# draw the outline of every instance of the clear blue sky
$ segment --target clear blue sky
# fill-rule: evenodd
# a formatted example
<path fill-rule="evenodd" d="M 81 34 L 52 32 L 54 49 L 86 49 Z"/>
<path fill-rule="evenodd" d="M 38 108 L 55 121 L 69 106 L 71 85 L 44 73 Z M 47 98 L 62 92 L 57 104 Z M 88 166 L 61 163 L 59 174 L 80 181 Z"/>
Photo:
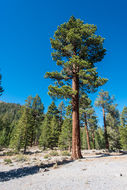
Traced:
<path fill-rule="evenodd" d="M 57 26 L 67 21 L 72 14 L 77 18 L 83 19 L 85 23 L 93 24 L 97 25 L 99 34 L 106 39 L 104 45 L 107 50 L 107 54 L 102 62 L 97 64 L 99 74 L 103 77 L 105 77 L 109 79 L 108 83 L 103 87 L 104 90 L 108 90 L 111 95 L 115 95 L 116 99 L 116 103 L 118 103 L 120 112 L 125 104 L 127 106 L 127 63 L 126 57 L 127 55 L 127 46 L 126 48 L 127 40 L 127 1 L 123 0 L 119 1 L 115 0 L 109 0 L 105 1 L 99 0 L 59 0 L 46 0 L 48 1 L 40 0 L 5 0 L 0 2 L 0 71 L 3 77 L 2 82 L 5 91 L 0 98 L 3 101 L 24 104 L 26 98 L 30 95 L 34 96 L 38 93 L 43 100 L 46 110 L 52 99 L 47 94 L 49 85 L 51 81 L 43 78 L 46 71 L 51 71 L 56 69 L 56 66 L 51 57 L 51 52 L 50 37 L 52 37 L 54 32 L 57 28 Z M 97 93 L 91 97 L 94 101 Z"/>

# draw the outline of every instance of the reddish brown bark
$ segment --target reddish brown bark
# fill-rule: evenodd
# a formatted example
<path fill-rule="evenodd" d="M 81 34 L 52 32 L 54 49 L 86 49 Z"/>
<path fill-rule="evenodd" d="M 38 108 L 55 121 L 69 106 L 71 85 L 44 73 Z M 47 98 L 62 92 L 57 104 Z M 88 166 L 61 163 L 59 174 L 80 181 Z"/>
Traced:
<path fill-rule="evenodd" d="M 106 149 L 109 149 L 109 145 L 108 138 L 107 130 L 105 116 L 105 111 L 103 106 L 102 111 L 103 111 L 103 115 L 104 127 L 104 133 L 105 141 L 105 145 Z"/>
<path fill-rule="evenodd" d="M 94 135 L 94 131 L 93 129 L 92 134 L 93 146 L 95 150 L 95 139 Z"/>
<path fill-rule="evenodd" d="M 88 151 L 89 149 L 90 151 L 90 146 L 89 133 L 87 125 L 87 121 L 86 114 L 85 112 L 85 127 L 87 138 Z"/>
<path fill-rule="evenodd" d="M 75 91 L 77 91 L 76 95 L 73 95 L 72 100 L 72 155 L 72 159 L 78 159 L 82 157 L 81 152 L 80 137 L 80 132 L 79 117 L 79 81 L 78 76 L 75 75 L 72 80 L 72 89 Z"/>

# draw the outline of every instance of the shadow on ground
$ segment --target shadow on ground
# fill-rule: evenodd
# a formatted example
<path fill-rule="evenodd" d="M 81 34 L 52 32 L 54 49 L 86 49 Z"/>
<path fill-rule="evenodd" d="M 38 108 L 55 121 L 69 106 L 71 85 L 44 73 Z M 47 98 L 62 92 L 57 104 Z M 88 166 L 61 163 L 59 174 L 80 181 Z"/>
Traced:
<path fill-rule="evenodd" d="M 87 159 L 88 158 L 98 158 L 107 157 L 111 157 L 115 156 L 116 157 L 123 156 L 127 154 L 127 151 L 120 151 L 119 154 L 114 154 L 116 153 L 112 154 L 114 153 L 96 153 L 96 155 L 94 156 L 85 156 L 83 157 Z"/>
<path fill-rule="evenodd" d="M 52 166 L 56 163 L 51 163 L 49 164 L 44 164 L 40 166 L 36 165 L 37 166 L 26 167 L 15 169 L 8 171 L 6 171 L 0 172 L 0 182 L 8 181 L 13 179 L 22 177 L 35 174 L 39 172 L 41 168 L 42 169 L 47 169 L 47 170 L 44 171 L 48 171 L 48 167 L 49 168 L 54 167 Z M 71 162 L 73 162 L 73 160 L 65 160 L 57 162 L 57 164 L 58 166 L 67 164 Z"/>

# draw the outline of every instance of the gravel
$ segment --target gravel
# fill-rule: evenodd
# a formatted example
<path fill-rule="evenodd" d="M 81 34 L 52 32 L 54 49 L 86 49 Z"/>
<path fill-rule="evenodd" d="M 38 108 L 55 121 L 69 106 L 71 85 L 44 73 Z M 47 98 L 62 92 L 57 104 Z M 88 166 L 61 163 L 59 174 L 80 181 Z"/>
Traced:
<path fill-rule="evenodd" d="M 92 155 L 90 154 L 86 155 L 83 159 L 75 161 L 69 161 L 60 166 L 58 163 L 57 167 L 41 168 L 38 166 L 30 166 L 19 168 L 15 168 L 5 165 L 1 164 L 0 167 L 1 170 L 0 175 L 0 190 L 127 190 L 127 155 L 116 155 L 96 154 Z"/>

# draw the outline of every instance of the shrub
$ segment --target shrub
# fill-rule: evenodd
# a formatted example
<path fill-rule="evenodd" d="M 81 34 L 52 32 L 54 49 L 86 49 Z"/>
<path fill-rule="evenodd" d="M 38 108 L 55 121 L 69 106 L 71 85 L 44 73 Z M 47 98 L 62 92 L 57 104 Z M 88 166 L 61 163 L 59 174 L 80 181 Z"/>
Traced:
<path fill-rule="evenodd" d="M 49 153 L 48 155 L 47 153 L 45 156 L 44 154 L 44 159 L 46 159 L 50 157 Z"/>
<path fill-rule="evenodd" d="M 12 156 L 18 153 L 15 151 L 7 151 L 9 152 L 5 152 L 4 155 L 7 156 Z"/>
<path fill-rule="evenodd" d="M 64 156 L 70 156 L 70 153 L 67 151 L 62 151 L 61 155 Z"/>
<path fill-rule="evenodd" d="M 57 151 L 53 151 L 49 153 L 51 154 L 49 155 L 54 156 L 59 156 L 58 152 Z"/>
<path fill-rule="evenodd" d="M 21 154 L 22 155 L 18 155 L 16 158 L 16 161 L 19 162 L 24 162 L 28 160 L 29 159 L 25 156 Z"/>
<path fill-rule="evenodd" d="M 12 162 L 12 160 L 10 159 L 4 159 L 5 164 L 11 164 Z"/>

